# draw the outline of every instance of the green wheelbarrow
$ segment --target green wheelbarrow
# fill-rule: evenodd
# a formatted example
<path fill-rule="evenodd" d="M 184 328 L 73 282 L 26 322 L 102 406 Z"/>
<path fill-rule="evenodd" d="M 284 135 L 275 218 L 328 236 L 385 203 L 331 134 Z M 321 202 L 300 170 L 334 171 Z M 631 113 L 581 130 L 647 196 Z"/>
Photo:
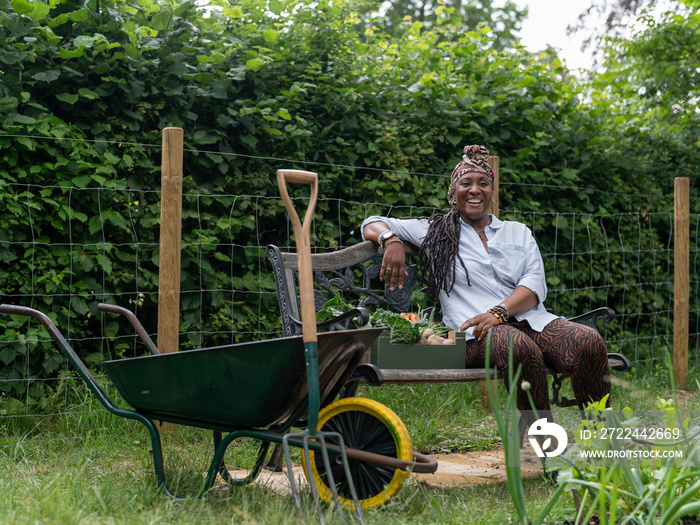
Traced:
<path fill-rule="evenodd" d="M 43 325 L 99 401 L 110 413 L 143 423 L 150 435 L 156 481 L 166 494 L 178 499 L 167 483 L 158 423 L 169 422 L 213 431 L 214 451 L 199 497 L 212 487 L 218 475 L 231 484 L 249 484 L 260 474 L 271 444 L 281 444 L 284 448 L 288 476 L 298 512 L 303 513 L 292 470 L 289 447 L 303 448 L 302 463 L 322 523 L 319 501 L 334 502 L 340 508 L 355 509 L 362 522 L 362 510 L 378 506 L 400 491 L 410 473 L 434 473 L 438 464 L 433 458 L 414 452 L 405 426 L 395 413 L 380 403 L 364 398 L 349 398 L 333 401 L 382 329 L 364 329 L 316 333 L 314 310 L 304 301 L 313 300 L 308 235 L 300 235 L 298 217 L 292 216 L 299 254 L 309 253 L 308 276 L 299 275 L 303 318 L 307 312 L 303 336 L 290 337 L 160 354 L 137 318 L 128 310 L 115 305 L 99 304 L 100 311 L 125 315 L 152 355 L 115 360 L 99 363 L 131 409 L 117 406 L 108 396 L 48 316 L 36 309 L 6 304 L 0 305 L 0 313 L 33 317 Z M 232 477 L 223 461 L 228 445 L 238 438 L 251 438 L 261 442 L 256 461 L 248 476 L 241 479 Z M 312 183 L 311 203 L 315 203 L 316 173 L 279 170 L 278 179 L 287 210 L 294 213 L 285 188 L 286 180 Z M 303 226 L 306 231 L 314 207 L 310 203 Z"/>

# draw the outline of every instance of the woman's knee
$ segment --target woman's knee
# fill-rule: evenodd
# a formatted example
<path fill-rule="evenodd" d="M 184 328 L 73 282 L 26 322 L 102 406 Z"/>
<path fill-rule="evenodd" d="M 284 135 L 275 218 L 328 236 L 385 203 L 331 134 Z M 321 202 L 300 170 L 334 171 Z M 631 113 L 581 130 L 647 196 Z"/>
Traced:
<path fill-rule="evenodd" d="M 540 349 L 534 341 L 528 336 L 519 330 L 507 325 L 500 325 L 492 330 L 490 341 L 491 353 L 493 354 L 497 353 L 507 358 L 511 354 L 515 363 L 520 363 L 529 359 L 536 358 L 541 359 L 542 354 Z M 507 359 L 505 364 L 507 367 Z"/>
<path fill-rule="evenodd" d="M 540 348 L 533 344 L 526 343 L 528 344 L 514 345 L 511 350 L 513 357 L 513 362 L 516 364 L 522 363 L 541 362 L 544 364 L 544 359 Z"/>

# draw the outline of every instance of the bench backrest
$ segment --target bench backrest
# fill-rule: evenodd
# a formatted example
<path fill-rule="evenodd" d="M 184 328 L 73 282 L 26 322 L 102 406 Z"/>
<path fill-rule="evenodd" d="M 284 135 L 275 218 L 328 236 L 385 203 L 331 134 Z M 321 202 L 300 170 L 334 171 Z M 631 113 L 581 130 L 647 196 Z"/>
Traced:
<path fill-rule="evenodd" d="M 376 282 L 381 266 L 381 256 L 375 243 L 371 241 L 365 241 L 338 251 L 311 254 L 315 291 L 315 304 L 317 313 L 339 292 L 346 292 L 358 296 L 356 307 L 363 307 L 379 304 L 388 306 L 399 312 L 408 310 L 411 302 L 411 296 L 415 286 L 420 280 L 417 264 L 408 264 L 403 288 L 392 290 L 385 286 L 383 293 L 377 293 L 378 288 Z M 298 280 L 298 262 L 296 253 L 282 252 L 274 245 L 267 245 L 267 255 L 272 265 L 277 291 L 284 336 L 296 335 L 298 327 L 294 320 L 299 319 Z M 414 248 L 408 245 L 407 252 L 410 256 L 415 253 Z"/>

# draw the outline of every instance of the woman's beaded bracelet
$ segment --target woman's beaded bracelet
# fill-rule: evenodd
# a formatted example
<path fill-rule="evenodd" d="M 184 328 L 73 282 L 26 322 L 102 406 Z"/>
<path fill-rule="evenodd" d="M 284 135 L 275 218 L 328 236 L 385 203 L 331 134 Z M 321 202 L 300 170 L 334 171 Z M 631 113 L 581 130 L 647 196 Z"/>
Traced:
<path fill-rule="evenodd" d="M 500 324 L 507 322 L 509 318 L 509 314 L 507 308 L 502 304 L 492 308 L 487 311 L 496 317 Z"/>
<path fill-rule="evenodd" d="M 504 319 L 504 322 L 508 322 L 509 318 L 509 313 L 507 307 L 504 306 L 506 305 L 501 304 L 495 307 L 495 308 L 499 310 L 501 312 Z"/>
<path fill-rule="evenodd" d="M 495 310 L 493 309 L 489 309 L 488 312 L 495 316 L 499 323 L 499 324 L 503 324 L 504 320 L 501 314 Z"/>

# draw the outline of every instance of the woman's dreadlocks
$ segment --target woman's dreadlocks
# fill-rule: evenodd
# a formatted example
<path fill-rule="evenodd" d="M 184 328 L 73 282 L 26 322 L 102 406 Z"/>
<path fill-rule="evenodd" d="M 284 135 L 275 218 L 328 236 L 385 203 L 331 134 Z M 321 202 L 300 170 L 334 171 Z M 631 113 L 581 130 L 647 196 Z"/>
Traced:
<path fill-rule="evenodd" d="M 454 285 L 456 278 L 456 264 L 458 259 L 467 274 L 467 284 L 471 286 L 467 269 L 459 253 L 459 242 L 461 231 L 461 224 L 459 210 L 455 208 L 446 214 L 436 214 L 429 217 L 429 228 L 419 252 L 421 272 L 428 284 L 427 293 L 432 300 L 437 300 L 439 292 L 444 289 L 448 296 Z"/>

